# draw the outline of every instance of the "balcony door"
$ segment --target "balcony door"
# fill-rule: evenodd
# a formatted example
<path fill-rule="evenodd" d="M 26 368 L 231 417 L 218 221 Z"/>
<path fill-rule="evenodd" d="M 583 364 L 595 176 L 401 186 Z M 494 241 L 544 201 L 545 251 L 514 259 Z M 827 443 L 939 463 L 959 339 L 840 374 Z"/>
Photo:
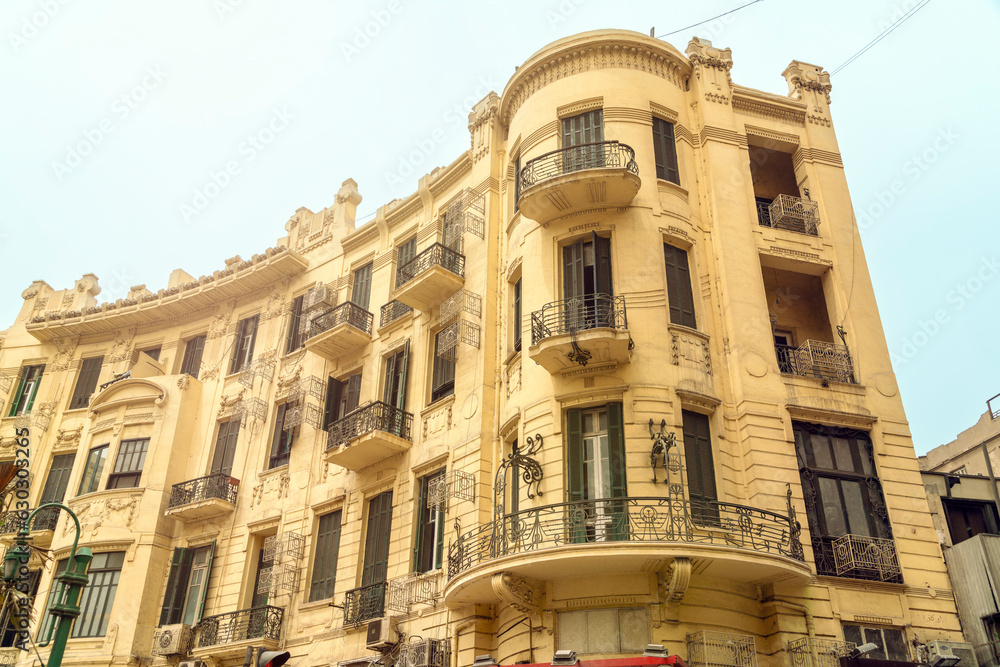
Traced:
<path fill-rule="evenodd" d="M 64 499 L 65 494 L 75 458 L 75 453 L 54 456 L 52 461 L 43 491 L 39 501 L 39 506 L 49 503 L 61 503 Z M 54 530 L 60 509 L 51 507 L 37 513 L 31 528 L 45 530 Z"/>
<path fill-rule="evenodd" d="M 370 501 L 365 544 L 365 551 L 361 583 L 363 587 L 383 582 L 387 580 L 388 556 L 390 538 L 392 511 L 392 491 L 387 491 L 377 496 Z"/>
<path fill-rule="evenodd" d="M 568 173 L 584 169 L 604 166 L 602 149 L 598 146 L 583 146 L 604 141 L 603 128 L 603 109 L 598 109 L 561 120 L 563 158 L 563 172 Z"/>
<path fill-rule="evenodd" d="M 610 403 L 604 406 L 579 410 L 571 410 L 567 412 L 569 502 L 574 503 L 567 513 L 571 538 L 575 542 L 594 542 L 628 539 L 628 517 L 625 501 L 612 499 L 626 498 L 626 484 L 622 410 L 621 403 Z"/>
<path fill-rule="evenodd" d="M 383 402 L 397 409 L 396 411 L 387 411 L 387 423 L 379 427 L 388 432 L 400 437 L 403 426 L 403 412 L 405 408 L 407 385 L 409 346 L 408 340 L 403 349 L 387 358 L 385 362 L 385 377 L 383 393 Z"/>
<path fill-rule="evenodd" d="M 564 325 L 566 331 L 612 326 L 612 298 L 613 294 L 610 240 L 592 233 L 590 237 L 578 241 L 563 248 Z"/>
<path fill-rule="evenodd" d="M 220 423 L 211 471 L 214 474 L 219 473 L 231 476 L 235 455 L 235 451 L 241 423 L 240 419 L 233 419 L 229 421 Z"/>

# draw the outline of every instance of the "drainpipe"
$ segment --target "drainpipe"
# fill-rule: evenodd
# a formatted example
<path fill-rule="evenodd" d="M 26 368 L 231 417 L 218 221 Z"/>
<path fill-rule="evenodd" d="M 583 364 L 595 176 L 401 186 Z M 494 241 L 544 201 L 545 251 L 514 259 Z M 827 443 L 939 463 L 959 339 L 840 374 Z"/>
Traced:
<path fill-rule="evenodd" d="M 459 641 L 459 636 L 462 630 L 472 626 L 478 621 L 484 618 L 480 616 L 473 616 L 473 617 L 457 625 L 453 631 L 453 645 L 454 649 L 452 652 L 452 667 L 458 667 Z"/>
<path fill-rule="evenodd" d="M 776 606 L 780 606 L 797 611 L 804 614 L 807 634 L 811 641 L 815 639 L 815 624 L 812 612 L 804 605 L 791 602 L 770 597 L 763 600 L 764 604 L 772 604 Z M 810 653 L 812 665 L 819 665 L 818 657 L 815 654 L 815 648 L 811 647 Z"/>

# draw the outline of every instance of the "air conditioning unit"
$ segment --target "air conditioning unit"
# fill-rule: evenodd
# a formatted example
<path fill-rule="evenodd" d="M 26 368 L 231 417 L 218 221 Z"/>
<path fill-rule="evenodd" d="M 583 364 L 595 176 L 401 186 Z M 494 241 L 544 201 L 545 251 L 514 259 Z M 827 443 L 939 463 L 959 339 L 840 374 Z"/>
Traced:
<path fill-rule="evenodd" d="M 935 640 L 927 643 L 928 653 L 928 663 L 935 665 L 943 663 L 957 664 L 961 667 L 979 667 L 972 644 L 939 640 Z M 957 663 L 951 662 L 958 659 Z"/>
<path fill-rule="evenodd" d="M 307 291 L 303 299 L 302 312 L 307 313 L 321 308 L 325 310 L 333 307 L 336 303 L 336 293 L 326 285 L 321 285 Z"/>
<path fill-rule="evenodd" d="M 183 655 L 188 652 L 191 642 L 191 629 L 189 625 L 181 624 L 161 626 L 155 631 L 151 650 L 151 654 L 163 656 L 172 655 Z"/>
<path fill-rule="evenodd" d="M 398 629 L 398 618 L 394 616 L 387 616 L 370 621 L 367 626 L 367 631 L 366 648 L 371 649 L 380 649 L 392 646 L 399 642 Z"/>

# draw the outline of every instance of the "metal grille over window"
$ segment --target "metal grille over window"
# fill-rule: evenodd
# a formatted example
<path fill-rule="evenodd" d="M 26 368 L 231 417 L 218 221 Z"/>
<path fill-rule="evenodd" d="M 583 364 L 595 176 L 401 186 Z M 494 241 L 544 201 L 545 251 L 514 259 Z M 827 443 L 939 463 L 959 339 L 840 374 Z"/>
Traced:
<path fill-rule="evenodd" d="M 485 211 L 485 198 L 483 194 L 473 192 L 471 189 L 465 189 L 462 193 L 450 202 L 446 208 L 445 225 L 450 228 L 446 231 L 445 237 L 451 239 L 460 239 L 463 232 L 470 232 L 483 240 L 485 232 L 485 224 L 483 216 Z M 455 241 L 450 247 L 461 252 L 461 241 Z"/>
<path fill-rule="evenodd" d="M 458 357 L 458 343 L 460 342 L 476 348 L 480 348 L 481 330 L 479 325 L 464 319 L 459 319 L 438 333 L 438 356 L 449 361 L 456 361 Z"/>
<path fill-rule="evenodd" d="M 388 609 L 404 614 L 409 612 L 411 605 L 419 603 L 434 605 L 438 594 L 438 586 L 439 574 L 436 570 L 429 573 L 412 573 L 390 580 L 386 605 Z"/>
<path fill-rule="evenodd" d="M 430 508 L 442 511 L 446 510 L 448 499 L 453 498 L 470 501 L 474 500 L 475 484 L 474 474 L 462 471 L 453 470 L 444 475 L 439 475 L 430 479 L 428 485 L 427 505 Z"/>
<path fill-rule="evenodd" d="M 407 643 L 401 649 L 395 663 L 395 667 L 448 667 L 451 663 L 451 651 L 449 639 L 425 639 L 419 641 Z"/>
<path fill-rule="evenodd" d="M 481 296 L 466 289 L 462 289 L 452 296 L 442 302 L 440 309 L 440 319 L 445 322 L 461 312 L 465 312 L 479 319 L 482 313 L 482 300 Z"/>
<path fill-rule="evenodd" d="M 292 532 L 287 532 L 267 537 L 264 541 L 263 550 L 263 562 L 269 562 L 273 565 L 260 571 L 258 589 L 259 593 L 266 593 L 277 594 L 283 592 L 292 592 L 296 590 L 300 569 L 300 562 L 304 553 L 305 540 L 302 535 Z"/>
<path fill-rule="evenodd" d="M 262 377 L 269 381 L 273 380 L 276 362 L 274 353 L 267 353 L 262 355 L 242 368 L 239 375 L 239 383 L 244 386 L 252 389 L 255 377 Z"/>
<path fill-rule="evenodd" d="M 849 534 L 833 540 L 833 556 L 837 576 L 857 576 L 867 579 L 875 579 L 879 581 L 893 581 L 902 574 L 893 540 Z"/>
<path fill-rule="evenodd" d="M 819 223 L 818 210 L 818 202 L 802 199 L 790 195 L 782 194 L 777 196 L 768 208 L 770 226 L 777 228 L 785 229 L 815 236 L 817 232 L 816 228 Z"/>
<path fill-rule="evenodd" d="M 265 420 L 267 412 L 267 404 L 261 399 L 255 397 L 251 397 L 232 404 L 230 416 L 233 419 L 240 419 L 242 425 L 245 425 L 248 417 L 257 420 L 261 421 Z"/>
<path fill-rule="evenodd" d="M 788 642 L 788 653 L 793 667 L 840 667 L 839 659 L 846 656 L 856 647 L 856 643 L 834 640 L 804 637 L 800 639 L 793 640 Z"/>
<path fill-rule="evenodd" d="M 286 429 L 299 426 L 304 422 L 318 430 L 322 428 L 322 410 L 319 404 L 324 400 L 325 387 L 323 381 L 318 376 L 308 376 L 304 378 L 299 378 L 287 384 L 277 392 L 277 398 L 284 399 L 290 407 L 285 410 L 284 425 Z M 315 399 L 316 404 L 311 403 L 309 399 Z"/>
<path fill-rule="evenodd" d="M 686 635 L 686 640 L 688 652 L 688 664 L 692 666 L 711 667 L 757 667 L 755 643 L 753 636 L 725 633 L 703 631 Z"/>

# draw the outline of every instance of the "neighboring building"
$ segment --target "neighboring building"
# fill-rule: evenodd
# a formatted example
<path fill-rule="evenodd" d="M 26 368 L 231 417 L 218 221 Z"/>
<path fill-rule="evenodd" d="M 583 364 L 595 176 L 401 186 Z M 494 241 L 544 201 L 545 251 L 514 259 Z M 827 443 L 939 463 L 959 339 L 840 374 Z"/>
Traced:
<path fill-rule="evenodd" d="M 991 405 L 1000 403 L 1000 396 L 993 398 L 987 405 L 987 411 L 983 413 L 975 425 L 961 432 L 955 440 L 932 449 L 919 459 L 922 470 L 963 475 L 989 475 L 991 471 L 987 465 L 986 453 L 987 451 L 994 476 L 1000 471 L 1000 407 L 995 408 Z"/>
<path fill-rule="evenodd" d="M 81 519 L 81 543 L 96 552 L 82 617 L 76 622 L 65 664 L 165 664 L 182 659 L 241 665 L 246 645 L 285 646 L 295 667 L 371 661 L 383 649 L 401 665 L 471 665 L 476 655 L 491 654 L 501 664 L 548 661 L 558 648 L 594 658 L 640 653 L 648 643 L 662 643 L 693 665 L 830 665 L 854 643 L 877 642 L 879 656 L 913 661 L 917 644 L 962 636 L 888 354 L 831 121 L 828 73 L 795 60 L 786 68 L 787 97 L 733 85 L 731 52 L 694 38 L 684 55 L 662 40 L 610 29 L 573 36 L 548 45 L 519 67 L 501 95 L 490 93 L 470 113 L 471 149 L 420 180 L 417 192 L 379 208 L 375 221 L 355 229 L 356 183 L 346 180 L 330 209 L 294 213 L 276 247 L 198 279 L 177 270 L 157 293 L 136 285 L 125 300 L 97 305 L 99 286 L 91 274 L 62 291 L 34 281 L 17 320 L 0 338 L 1 460 L 15 458 L 14 427 L 30 427 L 32 503 L 63 499 Z M 38 576 L 37 613 L 74 537 L 66 517 L 53 513 L 33 525 L 36 543 L 50 543 L 56 560 Z"/>

